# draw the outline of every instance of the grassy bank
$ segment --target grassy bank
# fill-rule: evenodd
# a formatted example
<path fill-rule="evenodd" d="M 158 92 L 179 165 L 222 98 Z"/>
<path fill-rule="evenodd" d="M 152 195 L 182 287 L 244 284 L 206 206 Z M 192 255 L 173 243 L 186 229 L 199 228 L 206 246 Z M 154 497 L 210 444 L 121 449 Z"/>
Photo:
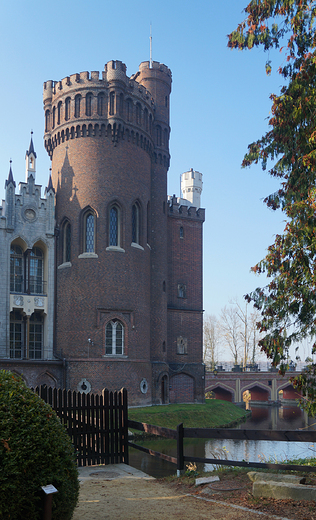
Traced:
<path fill-rule="evenodd" d="M 245 420 L 248 414 L 245 410 L 238 407 L 230 402 L 212 399 L 207 399 L 204 404 L 174 404 L 163 406 L 156 406 L 140 408 L 133 408 L 129 409 L 128 414 L 129 419 L 168 428 L 175 429 L 179 423 L 183 423 L 185 427 L 215 428 L 224 427 L 230 427 Z"/>

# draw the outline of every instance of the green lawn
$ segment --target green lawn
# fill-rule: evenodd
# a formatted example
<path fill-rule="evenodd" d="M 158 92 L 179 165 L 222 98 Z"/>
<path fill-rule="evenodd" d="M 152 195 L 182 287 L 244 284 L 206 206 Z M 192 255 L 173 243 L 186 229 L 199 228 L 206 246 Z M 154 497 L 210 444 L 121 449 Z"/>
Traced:
<path fill-rule="evenodd" d="M 231 403 L 226 401 L 211 399 L 207 399 L 204 404 L 176 404 L 138 408 L 130 408 L 128 411 L 128 418 L 135 421 L 142 422 L 158 426 L 176 429 L 178 424 L 183 423 L 185 427 L 215 428 L 224 427 L 228 427 L 238 422 L 242 422 L 247 416 L 247 412 Z"/>

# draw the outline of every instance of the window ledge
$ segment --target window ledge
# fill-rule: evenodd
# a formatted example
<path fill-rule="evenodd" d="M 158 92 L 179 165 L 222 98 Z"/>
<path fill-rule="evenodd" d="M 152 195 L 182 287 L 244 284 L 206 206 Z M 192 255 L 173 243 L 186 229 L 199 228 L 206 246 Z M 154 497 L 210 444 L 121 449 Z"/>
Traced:
<path fill-rule="evenodd" d="M 113 251 L 125 253 L 125 250 L 122 248 L 118 246 L 108 246 L 106 249 L 106 251 Z"/>
<path fill-rule="evenodd" d="M 116 360 L 122 359 L 126 359 L 129 357 L 126 355 L 110 354 L 105 354 L 101 357 L 105 358 L 118 359 Z"/>
<path fill-rule="evenodd" d="M 133 242 L 131 243 L 131 247 L 138 248 L 136 249 L 144 250 L 144 249 L 140 244 Z"/>
<path fill-rule="evenodd" d="M 86 252 L 81 254 L 78 256 L 79 259 L 84 258 L 98 258 L 98 255 L 95 253 L 90 252 Z"/>
<path fill-rule="evenodd" d="M 70 268 L 72 265 L 72 263 L 70 262 L 65 262 L 61 264 L 58 267 L 58 269 Z"/>

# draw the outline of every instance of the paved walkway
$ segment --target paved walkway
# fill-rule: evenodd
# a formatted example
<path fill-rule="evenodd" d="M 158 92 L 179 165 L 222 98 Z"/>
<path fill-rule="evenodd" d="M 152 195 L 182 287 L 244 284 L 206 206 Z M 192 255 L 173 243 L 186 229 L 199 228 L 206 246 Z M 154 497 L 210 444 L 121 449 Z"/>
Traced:
<path fill-rule="evenodd" d="M 258 512 L 198 495 L 192 494 L 185 494 L 175 486 L 160 482 L 139 470 L 123 464 L 102 466 L 94 466 L 79 468 L 80 492 L 78 505 L 74 513 L 73 520 L 166 520 L 223 520 L 265 520 L 269 519 L 290 520 L 281 517 Z"/>
<path fill-rule="evenodd" d="M 79 472 L 79 481 L 82 482 L 94 480 L 104 480 L 125 479 L 138 479 L 155 480 L 155 478 L 150 476 L 143 472 L 130 466 L 123 463 L 119 463 L 121 464 L 107 465 L 87 466 L 78 468 Z"/>

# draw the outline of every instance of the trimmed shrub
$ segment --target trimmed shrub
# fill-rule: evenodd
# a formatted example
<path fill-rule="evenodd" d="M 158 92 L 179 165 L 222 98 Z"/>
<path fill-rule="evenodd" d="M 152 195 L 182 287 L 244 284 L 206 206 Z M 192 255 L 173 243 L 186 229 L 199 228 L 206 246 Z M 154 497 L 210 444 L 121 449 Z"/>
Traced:
<path fill-rule="evenodd" d="M 28 388 L 20 377 L 10 372 L 1 370 L 0 377 L 0 520 L 42 520 L 44 493 L 40 487 L 52 484 L 59 491 L 53 495 L 53 520 L 70 520 L 77 502 L 79 491 L 78 472 L 75 460 L 74 452 L 70 439 L 56 414 L 50 406 Z"/>

